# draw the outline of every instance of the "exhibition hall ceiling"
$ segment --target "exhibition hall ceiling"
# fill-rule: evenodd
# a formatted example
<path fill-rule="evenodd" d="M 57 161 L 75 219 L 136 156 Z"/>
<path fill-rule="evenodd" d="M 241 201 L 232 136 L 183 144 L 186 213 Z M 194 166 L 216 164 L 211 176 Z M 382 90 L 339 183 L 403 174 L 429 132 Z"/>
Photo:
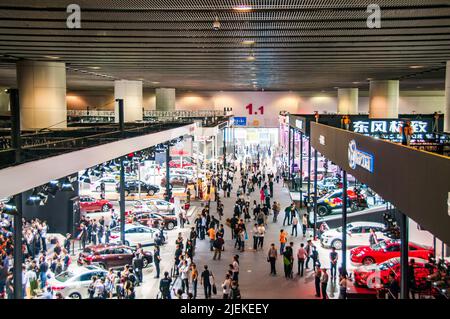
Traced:
<path fill-rule="evenodd" d="M 96 89 L 113 88 L 113 79 L 144 80 L 144 87 L 174 87 L 181 90 L 334 90 L 338 87 L 357 87 L 367 89 L 369 79 L 401 79 L 401 90 L 434 89 L 444 90 L 445 62 L 450 59 L 450 0 L 444 0 L 246 0 L 128 0 L 118 1 L 96 0 L 21 0 L 13 1 L 0 1 L 0 85 L 15 86 L 15 62 L 19 59 L 58 61 L 67 63 L 68 89 Z M 67 5 L 77 3 L 81 9 L 80 28 L 70 29 L 67 25 Z M 381 28 L 371 28 L 373 13 L 368 6 L 376 2 L 381 8 Z"/>

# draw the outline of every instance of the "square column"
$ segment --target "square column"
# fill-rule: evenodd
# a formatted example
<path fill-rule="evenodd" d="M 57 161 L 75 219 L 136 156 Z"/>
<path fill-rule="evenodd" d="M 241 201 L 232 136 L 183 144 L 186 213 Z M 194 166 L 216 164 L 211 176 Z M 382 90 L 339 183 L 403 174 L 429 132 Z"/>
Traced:
<path fill-rule="evenodd" d="M 124 104 L 124 121 L 127 122 L 143 121 L 143 85 L 141 81 L 118 80 L 114 82 L 114 93 L 115 99 L 122 99 Z M 115 106 L 115 122 L 118 123 L 119 121 L 118 103 L 116 101 Z"/>
<path fill-rule="evenodd" d="M 446 69 L 445 90 L 445 102 L 444 121 L 444 132 L 450 132 L 450 61 L 447 61 Z"/>

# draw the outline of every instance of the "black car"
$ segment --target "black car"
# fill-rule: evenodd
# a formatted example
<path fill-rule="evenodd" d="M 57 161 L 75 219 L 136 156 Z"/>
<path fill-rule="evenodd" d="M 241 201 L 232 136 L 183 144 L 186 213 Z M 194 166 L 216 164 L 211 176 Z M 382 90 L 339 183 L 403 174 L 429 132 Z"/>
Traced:
<path fill-rule="evenodd" d="M 136 180 L 131 180 L 133 181 L 127 181 L 126 180 L 124 189 L 125 191 L 125 195 L 127 196 L 132 193 L 138 193 L 139 189 L 139 185 L 140 183 L 140 187 L 141 193 L 146 193 L 151 196 L 159 192 L 160 190 L 159 186 L 148 184 L 144 182 Z M 116 188 L 118 192 L 120 188 L 120 183 L 117 183 Z"/>

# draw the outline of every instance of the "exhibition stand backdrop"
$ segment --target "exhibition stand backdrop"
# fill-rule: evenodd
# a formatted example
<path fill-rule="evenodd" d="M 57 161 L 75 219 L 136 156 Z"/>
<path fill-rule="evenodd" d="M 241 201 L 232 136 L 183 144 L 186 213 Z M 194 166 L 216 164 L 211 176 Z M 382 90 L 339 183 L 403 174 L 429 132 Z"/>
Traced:
<path fill-rule="evenodd" d="M 449 205 L 450 187 L 450 158 L 419 150 L 413 148 L 314 122 L 310 122 L 310 135 L 312 147 L 360 181 L 368 186 L 401 211 L 444 242 L 450 245 L 450 209 Z"/>

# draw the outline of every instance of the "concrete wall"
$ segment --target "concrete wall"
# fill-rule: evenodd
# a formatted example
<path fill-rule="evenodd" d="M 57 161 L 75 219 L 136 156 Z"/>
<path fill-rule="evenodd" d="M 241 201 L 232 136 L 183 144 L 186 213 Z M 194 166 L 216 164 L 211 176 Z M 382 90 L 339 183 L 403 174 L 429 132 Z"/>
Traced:
<path fill-rule="evenodd" d="M 311 113 L 315 111 L 331 113 L 337 113 L 337 90 L 334 94 L 328 93 L 273 92 L 176 92 L 176 109 L 183 110 L 205 110 L 216 109 L 220 110 L 224 107 L 232 107 L 235 115 L 249 116 L 248 111 L 245 107 L 251 102 L 256 109 L 263 104 L 266 117 L 273 118 L 282 110 L 288 111 L 292 113 Z M 444 112 L 445 106 L 445 100 L 444 91 L 412 91 L 410 92 L 400 92 L 399 113 L 403 114 L 410 113 L 432 113 L 436 111 Z M 83 92 L 68 92 L 68 109 L 76 108 L 85 109 L 87 105 L 106 110 L 113 110 L 113 103 L 106 104 L 114 99 L 112 91 L 103 93 Z M 155 110 L 155 90 L 144 89 L 143 98 L 144 110 Z M 359 112 L 367 114 L 369 110 L 369 104 L 368 91 L 359 91 Z"/>

